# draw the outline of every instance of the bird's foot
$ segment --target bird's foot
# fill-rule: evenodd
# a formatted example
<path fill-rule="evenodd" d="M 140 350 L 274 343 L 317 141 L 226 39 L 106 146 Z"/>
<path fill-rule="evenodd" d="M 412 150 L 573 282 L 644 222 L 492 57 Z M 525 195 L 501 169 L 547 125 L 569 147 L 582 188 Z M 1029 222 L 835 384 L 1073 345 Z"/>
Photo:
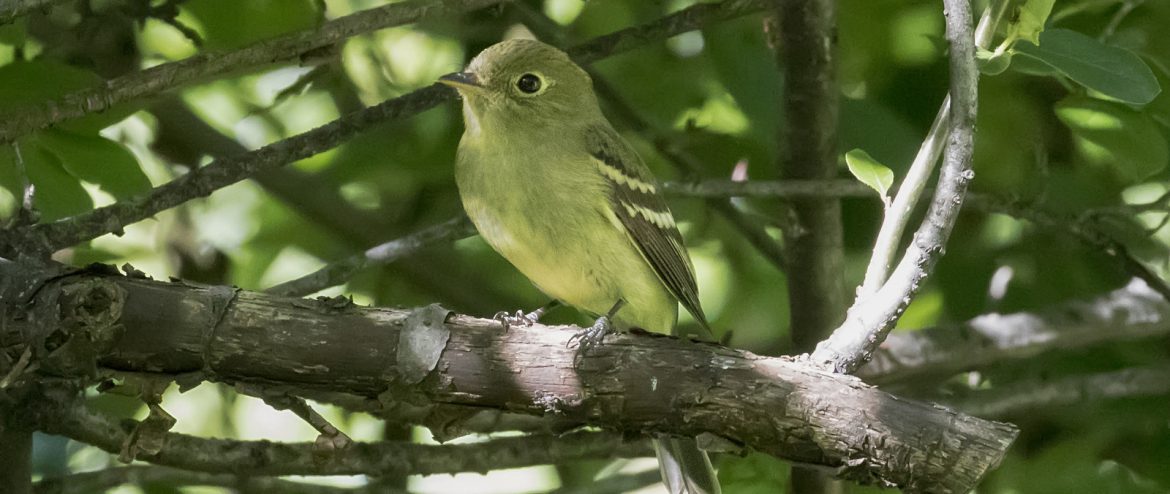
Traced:
<path fill-rule="evenodd" d="M 569 340 L 567 345 L 571 348 L 575 347 L 578 348 L 578 356 L 582 355 L 591 349 L 601 345 L 606 334 L 611 331 L 612 327 L 609 316 L 601 316 L 591 326 L 580 331 L 572 336 Z"/>
<path fill-rule="evenodd" d="M 543 311 L 539 310 L 526 314 L 521 310 L 517 310 L 514 314 L 510 314 L 506 311 L 497 312 L 492 318 L 501 323 L 505 329 L 512 327 L 529 327 L 538 322 L 541 316 Z"/>

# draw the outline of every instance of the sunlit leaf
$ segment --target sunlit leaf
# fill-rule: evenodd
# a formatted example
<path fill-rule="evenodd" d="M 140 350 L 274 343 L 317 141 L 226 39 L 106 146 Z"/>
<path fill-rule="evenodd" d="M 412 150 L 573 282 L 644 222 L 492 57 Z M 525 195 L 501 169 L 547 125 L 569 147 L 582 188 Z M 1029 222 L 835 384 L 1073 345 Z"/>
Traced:
<path fill-rule="evenodd" d="M 27 139 L 22 139 L 20 143 L 20 153 L 29 181 L 35 186 L 34 206 L 40 212 L 42 221 L 50 221 L 84 212 L 93 208 L 93 200 L 77 179 L 66 171 L 58 158 L 46 149 Z M 10 157 L 16 157 L 14 152 Z"/>
<path fill-rule="evenodd" d="M 885 201 L 888 197 L 888 190 L 892 186 L 894 178 L 893 171 L 880 163 L 862 149 L 855 149 L 845 153 L 845 160 L 850 171 L 856 178 L 879 194 Z"/>
<path fill-rule="evenodd" d="M 1039 46 L 1029 43 L 1019 43 L 1015 49 L 1018 53 L 1041 61 L 1076 82 L 1088 88 L 1120 101 L 1132 104 L 1143 105 L 1153 100 L 1162 91 L 1152 71 L 1140 57 L 1126 49 L 1105 44 L 1085 35 L 1065 29 L 1050 29 L 1041 34 Z"/>
<path fill-rule="evenodd" d="M 1120 104 L 1085 97 L 1075 96 L 1060 102 L 1056 108 L 1056 115 L 1073 133 L 1078 153 L 1084 160 L 1094 165 L 1112 167 L 1123 180 L 1135 183 L 1165 169 L 1170 151 L 1154 120 L 1147 115 Z"/>
<path fill-rule="evenodd" d="M 103 190 L 120 199 L 130 197 L 150 190 L 151 184 L 141 169 L 135 156 L 122 145 L 96 135 L 86 135 L 52 129 L 37 133 L 36 140 L 60 159 L 64 169 L 77 178 L 97 185 Z"/>

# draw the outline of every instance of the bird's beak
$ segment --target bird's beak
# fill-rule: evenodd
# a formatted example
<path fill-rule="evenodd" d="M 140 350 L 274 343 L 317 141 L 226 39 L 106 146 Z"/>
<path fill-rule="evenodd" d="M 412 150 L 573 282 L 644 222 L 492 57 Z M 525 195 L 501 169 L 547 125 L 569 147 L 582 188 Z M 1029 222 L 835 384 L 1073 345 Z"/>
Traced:
<path fill-rule="evenodd" d="M 458 89 L 478 89 L 482 87 L 475 73 L 469 72 L 457 72 L 441 76 L 438 80 L 439 83 Z"/>

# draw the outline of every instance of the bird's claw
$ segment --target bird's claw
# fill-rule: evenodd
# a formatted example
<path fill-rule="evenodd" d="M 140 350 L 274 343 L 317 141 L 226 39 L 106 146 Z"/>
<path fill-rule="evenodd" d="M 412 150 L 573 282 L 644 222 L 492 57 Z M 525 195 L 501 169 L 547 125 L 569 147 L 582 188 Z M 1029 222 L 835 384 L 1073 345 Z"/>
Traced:
<path fill-rule="evenodd" d="M 534 313 L 525 314 L 522 310 L 517 310 L 514 314 L 510 314 L 506 311 L 499 311 L 492 318 L 501 323 L 505 329 L 512 327 L 530 327 L 538 321 L 538 316 Z"/>
<path fill-rule="evenodd" d="M 570 337 L 567 346 L 571 348 L 578 347 L 578 356 L 582 355 L 591 349 L 602 344 L 605 336 L 611 329 L 611 324 L 608 317 L 602 316 L 597 319 L 591 326 L 582 330 Z"/>

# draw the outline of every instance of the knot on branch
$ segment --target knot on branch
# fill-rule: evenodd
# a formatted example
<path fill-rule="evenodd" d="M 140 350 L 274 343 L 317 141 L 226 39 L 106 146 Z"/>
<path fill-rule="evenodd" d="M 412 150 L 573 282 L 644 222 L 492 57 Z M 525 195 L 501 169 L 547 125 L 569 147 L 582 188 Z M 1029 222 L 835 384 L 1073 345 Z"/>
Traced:
<path fill-rule="evenodd" d="M 40 349 L 45 355 L 41 360 L 45 369 L 58 375 L 96 375 L 96 358 L 111 349 L 123 335 L 124 327 L 119 323 L 126 300 L 126 291 L 119 285 L 101 278 L 90 278 L 62 285 L 56 293 L 56 300 L 45 305 L 47 314 L 39 314 L 43 327 L 51 328 L 41 340 Z"/>

